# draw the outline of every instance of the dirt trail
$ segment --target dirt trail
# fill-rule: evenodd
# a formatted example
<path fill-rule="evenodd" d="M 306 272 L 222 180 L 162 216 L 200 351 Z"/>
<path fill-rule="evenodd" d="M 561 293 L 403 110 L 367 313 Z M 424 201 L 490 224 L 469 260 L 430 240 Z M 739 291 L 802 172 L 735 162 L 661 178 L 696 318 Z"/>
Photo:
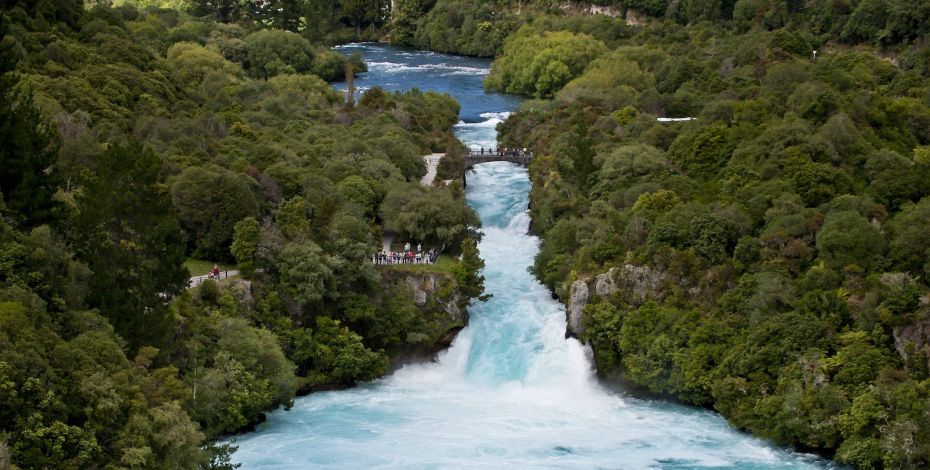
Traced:
<path fill-rule="evenodd" d="M 421 184 L 425 186 L 431 186 L 435 178 L 439 161 L 446 153 L 434 153 L 423 157 L 427 166 L 427 174 L 421 178 Z"/>

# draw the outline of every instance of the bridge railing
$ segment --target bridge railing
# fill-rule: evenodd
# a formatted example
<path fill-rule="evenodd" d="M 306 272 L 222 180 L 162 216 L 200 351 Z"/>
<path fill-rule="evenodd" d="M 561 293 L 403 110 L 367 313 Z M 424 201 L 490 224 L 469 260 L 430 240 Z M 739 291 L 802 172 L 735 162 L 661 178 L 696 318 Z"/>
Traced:
<path fill-rule="evenodd" d="M 532 150 L 514 149 L 509 148 L 500 150 L 495 148 L 469 148 L 469 157 L 485 157 L 508 156 L 519 156 L 532 157 L 533 155 Z"/>

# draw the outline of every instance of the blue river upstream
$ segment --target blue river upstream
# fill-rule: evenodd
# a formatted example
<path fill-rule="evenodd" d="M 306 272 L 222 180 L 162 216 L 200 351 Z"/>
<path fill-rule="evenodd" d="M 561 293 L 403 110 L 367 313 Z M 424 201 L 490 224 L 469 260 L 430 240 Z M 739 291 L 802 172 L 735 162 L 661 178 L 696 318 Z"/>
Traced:
<path fill-rule="evenodd" d="M 828 461 L 775 446 L 731 428 L 722 417 L 711 411 L 661 401 L 636 398 L 600 385 L 595 377 L 589 351 L 575 339 L 565 339 L 565 309 L 526 271 L 538 250 L 538 239 L 528 234 L 529 218 L 527 208 L 530 183 L 526 169 L 511 163 L 497 162 L 478 165 L 468 177 L 467 200 L 480 216 L 484 235 L 479 247 L 485 266 L 486 287 L 493 299 L 469 307 L 470 323 L 434 362 L 409 365 L 373 383 L 345 390 L 315 393 L 297 399 L 292 409 L 275 411 L 253 432 L 237 436 L 233 461 L 242 463 L 242 469 L 467 468 L 705 469 L 795 469 L 840 468 Z M 356 44 L 339 47 L 342 53 L 360 52 L 370 70 L 355 81 L 359 91 L 376 86 L 391 91 L 415 88 L 452 94 L 461 104 L 460 122 L 454 130 L 465 144 L 489 148 L 495 145 L 495 126 L 520 104 L 520 98 L 483 91 L 482 81 L 489 71 L 491 61 L 425 52 L 406 51 L 379 44 Z"/>

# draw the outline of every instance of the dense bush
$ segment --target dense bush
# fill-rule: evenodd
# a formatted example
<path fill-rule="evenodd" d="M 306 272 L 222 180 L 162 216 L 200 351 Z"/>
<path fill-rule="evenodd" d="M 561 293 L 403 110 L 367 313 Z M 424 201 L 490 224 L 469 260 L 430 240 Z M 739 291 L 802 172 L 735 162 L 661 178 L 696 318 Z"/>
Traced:
<path fill-rule="evenodd" d="M 394 44 L 438 51 L 477 56 L 493 57 L 499 52 L 506 38 L 518 28 L 521 21 L 517 14 L 488 2 L 465 0 L 453 0 L 436 2 L 434 7 L 423 13 L 424 3 L 417 0 L 406 0 L 398 3 L 400 7 L 394 17 L 394 27 L 391 32 L 391 40 Z"/>
<path fill-rule="evenodd" d="M 312 68 L 314 60 L 314 48 L 308 40 L 295 33 L 277 30 L 260 30 L 249 35 L 244 38 L 247 54 L 247 67 L 255 77 L 268 78 L 280 74 L 309 72 Z"/>
<path fill-rule="evenodd" d="M 576 14 L 580 8 L 550 1 L 510 1 L 440 0 L 433 2 L 418 0 L 403 0 L 394 3 L 390 37 L 393 44 L 460 54 L 493 57 L 500 54 L 507 38 L 524 25 L 530 23 L 539 31 L 567 31 L 590 34 L 612 47 L 635 34 L 635 25 L 664 23 L 667 27 L 683 25 L 700 29 L 710 24 L 729 27 L 741 32 L 772 31 L 776 34 L 757 44 L 768 45 L 774 53 L 810 57 L 826 43 L 833 42 L 852 44 L 862 43 L 894 48 L 900 45 L 917 43 L 930 27 L 930 6 L 905 0 L 863 0 L 839 4 L 830 0 L 812 0 L 805 2 L 787 2 L 783 0 L 741 0 L 733 1 L 681 0 L 604 0 L 593 3 L 613 8 L 622 18 L 611 18 L 605 15 L 585 16 Z M 914 54 L 906 58 L 913 61 Z M 659 35 L 669 35 L 666 30 Z"/>
<path fill-rule="evenodd" d="M 474 246 L 464 243 L 479 223 L 458 190 L 420 187 L 424 153 L 443 150 L 458 119 L 458 104 L 450 96 L 429 92 L 388 93 L 372 89 L 355 107 L 325 81 L 343 77 L 347 61 L 364 70 L 358 58 L 347 58 L 292 32 L 193 20 L 174 10 L 96 7 L 86 10 L 55 2 L 25 5 L 0 13 L 0 240 L 0 465 L 9 461 L 18 468 L 230 468 L 228 446 L 212 444 L 217 437 L 254 425 L 266 411 L 291 404 L 296 393 L 372 380 L 386 372 L 390 355 L 411 350 L 432 351 L 461 325 L 442 311 L 457 291 L 461 308 L 483 291 Z M 443 275 L 442 291 L 427 306 L 416 307 L 410 287 L 371 265 L 384 226 L 395 226 L 428 247 L 467 255 Z M 236 278 L 189 287 L 190 274 L 182 263 L 191 256 L 205 263 L 237 261 L 248 282 Z M 213 11 L 213 3 L 194 6 L 225 21 L 257 14 L 267 21 L 294 21 L 287 12 Z M 352 10 L 359 26 L 378 20 L 361 3 Z M 416 194 L 405 207 L 392 205 L 394 192 Z M 422 211 L 431 221 L 405 211 Z"/>
<path fill-rule="evenodd" d="M 586 34 L 578 34 L 567 32 L 545 32 L 541 36 L 525 29 L 510 37 L 504 47 L 504 55 L 494 62 L 491 73 L 486 79 L 485 86 L 489 89 L 541 97 L 550 97 L 567 83 L 582 73 L 590 62 L 607 51 L 603 43 Z"/>
<path fill-rule="evenodd" d="M 703 23 L 682 28 L 670 23 L 642 26 L 639 36 L 614 43 L 548 102 L 531 100 L 499 127 L 504 146 L 533 147 L 531 206 L 533 225 L 544 241 L 531 271 L 565 300 L 573 283 L 624 265 L 629 270 L 616 292 L 585 307 L 583 339 L 592 344 L 599 373 L 632 381 L 651 391 L 718 410 L 733 424 L 783 444 L 821 451 L 860 468 L 923 468 L 930 453 L 927 410 L 930 406 L 929 337 L 904 334 L 926 324 L 930 311 L 919 299 L 927 297 L 927 235 L 926 132 L 921 123 L 930 116 L 928 97 L 930 81 L 864 51 L 808 54 L 816 42 L 811 30 L 785 28 L 770 32 L 747 29 L 760 22 L 770 28 L 808 20 L 801 12 L 782 9 L 778 2 L 738 1 L 734 8 L 737 32 Z M 824 18 L 836 39 L 875 41 L 891 14 L 873 2 L 858 2 L 847 20 Z M 658 3 L 622 2 L 627 6 L 669 16 L 684 23 L 728 16 L 719 3 L 701 2 Z M 497 77 L 526 71 L 507 47 L 495 63 Z M 656 116 L 695 116 L 689 122 L 657 122 Z M 822 6 L 810 1 L 802 10 Z M 514 90 L 534 96 L 532 89 Z"/>
<path fill-rule="evenodd" d="M 227 259 L 232 238 L 234 224 L 246 217 L 258 216 L 259 206 L 248 180 L 222 168 L 192 167 L 183 171 L 173 183 L 171 189 L 172 201 L 180 221 L 195 244 L 192 253 L 196 258 L 211 259 Z"/>

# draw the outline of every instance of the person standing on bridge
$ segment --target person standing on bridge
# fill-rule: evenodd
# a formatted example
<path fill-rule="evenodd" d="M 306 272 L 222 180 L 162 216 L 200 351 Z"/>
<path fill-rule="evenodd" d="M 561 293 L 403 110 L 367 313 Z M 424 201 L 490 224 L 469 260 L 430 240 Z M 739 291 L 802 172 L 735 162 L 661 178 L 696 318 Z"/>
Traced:
<path fill-rule="evenodd" d="M 485 148 L 484 150 L 483 145 L 480 150 L 480 154 L 483 155 L 484 155 Z"/>

